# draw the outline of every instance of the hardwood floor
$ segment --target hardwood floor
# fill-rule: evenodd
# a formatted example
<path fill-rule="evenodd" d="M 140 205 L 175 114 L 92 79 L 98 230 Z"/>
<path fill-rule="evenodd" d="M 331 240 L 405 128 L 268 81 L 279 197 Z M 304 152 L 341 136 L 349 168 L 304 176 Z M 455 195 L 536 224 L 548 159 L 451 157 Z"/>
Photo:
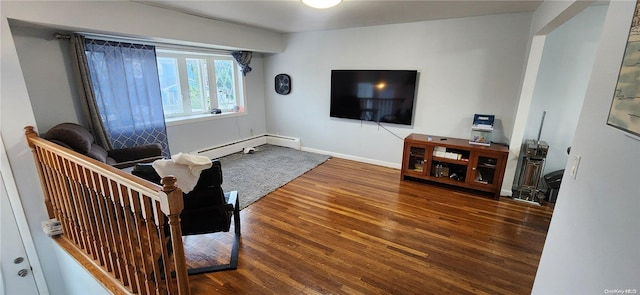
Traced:
<path fill-rule="evenodd" d="M 336 158 L 332 159 L 282 187 L 241 211 L 242 238 L 238 270 L 190 276 L 192 294 L 469 294 L 530 294 L 553 209 L 503 198 L 498 202 L 485 195 L 427 184 L 400 180 L 399 170 Z M 190 266 L 201 266 L 213 258 L 223 262 L 228 257 L 231 234 L 219 233 L 209 235 L 185 237 L 185 248 Z"/>

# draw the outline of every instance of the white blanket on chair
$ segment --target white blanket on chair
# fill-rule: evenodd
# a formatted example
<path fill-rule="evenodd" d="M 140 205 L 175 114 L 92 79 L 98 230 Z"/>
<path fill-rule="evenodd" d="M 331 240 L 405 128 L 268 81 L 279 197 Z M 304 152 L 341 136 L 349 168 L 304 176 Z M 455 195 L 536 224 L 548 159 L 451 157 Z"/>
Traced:
<path fill-rule="evenodd" d="M 176 186 L 180 188 L 184 193 L 188 193 L 193 190 L 199 179 L 201 171 L 210 168 L 212 165 L 211 161 L 208 157 L 179 153 L 177 155 L 173 155 L 171 159 L 167 160 L 155 160 L 152 165 L 160 177 L 165 177 L 171 175 L 177 178 Z"/>

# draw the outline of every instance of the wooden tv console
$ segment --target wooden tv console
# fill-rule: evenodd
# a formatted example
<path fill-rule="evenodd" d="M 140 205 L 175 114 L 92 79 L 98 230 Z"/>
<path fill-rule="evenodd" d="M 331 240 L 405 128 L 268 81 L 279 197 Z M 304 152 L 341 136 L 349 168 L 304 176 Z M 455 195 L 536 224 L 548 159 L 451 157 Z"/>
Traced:
<path fill-rule="evenodd" d="M 419 179 L 493 193 L 495 199 L 499 199 L 509 150 L 506 146 L 493 144 L 486 146 L 470 144 L 468 139 L 450 138 L 413 133 L 405 138 L 401 175 L 402 180 L 411 179 Z"/>

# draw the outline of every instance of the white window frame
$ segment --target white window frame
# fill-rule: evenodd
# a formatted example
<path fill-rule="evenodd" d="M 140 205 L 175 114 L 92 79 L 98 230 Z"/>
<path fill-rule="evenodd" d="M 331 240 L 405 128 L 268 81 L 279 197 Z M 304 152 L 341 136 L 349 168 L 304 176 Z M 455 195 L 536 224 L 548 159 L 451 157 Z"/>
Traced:
<path fill-rule="evenodd" d="M 218 117 L 223 117 L 241 115 L 246 114 L 246 102 L 244 86 L 244 79 L 240 67 L 233 57 L 227 55 L 193 51 L 176 50 L 156 48 L 156 57 L 174 58 L 177 62 L 181 96 L 182 100 L 183 112 L 175 114 L 165 114 L 165 120 L 168 125 L 175 125 L 206 120 Z M 187 71 L 187 58 L 202 59 L 206 60 L 207 68 L 207 77 L 209 88 L 210 106 L 203 106 L 209 110 L 199 112 L 193 112 L 191 105 L 191 101 L 189 93 L 189 87 Z M 238 109 L 222 109 L 222 114 L 211 114 L 211 110 L 218 108 L 218 100 L 216 79 L 215 72 L 215 60 L 227 60 L 233 62 L 234 90 Z M 203 98 L 203 103 L 206 104 L 206 99 Z M 205 94 L 203 88 L 203 95 Z"/>

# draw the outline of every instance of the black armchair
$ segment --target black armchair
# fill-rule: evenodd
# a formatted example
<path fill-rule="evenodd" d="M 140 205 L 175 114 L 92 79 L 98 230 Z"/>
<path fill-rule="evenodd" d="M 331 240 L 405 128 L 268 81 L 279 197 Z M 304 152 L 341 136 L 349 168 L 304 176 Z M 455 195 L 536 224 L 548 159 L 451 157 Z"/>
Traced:
<path fill-rule="evenodd" d="M 239 249 L 240 227 L 239 202 L 237 192 L 233 191 L 224 193 L 221 187 L 223 179 L 220 161 L 214 160 L 211 167 L 202 171 L 195 187 L 188 193 L 184 195 L 184 208 L 181 214 L 181 227 L 183 236 L 213 233 L 218 232 L 229 232 L 232 218 L 233 216 L 235 234 L 229 263 L 227 264 L 188 269 L 189 275 L 220 271 L 237 269 Z M 132 171 L 132 174 L 160 185 L 161 178 L 150 164 L 137 164 Z"/>
<path fill-rule="evenodd" d="M 147 163 L 162 158 L 162 149 L 159 143 L 120 149 L 114 149 L 107 151 L 103 148 L 95 143 L 93 135 L 86 129 L 82 126 L 74 123 L 63 123 L 55 126 L 45 133 L 42 137 L 48 140 L 87 156 L 120 169 L 133 166 L 138 163 Z"/>

